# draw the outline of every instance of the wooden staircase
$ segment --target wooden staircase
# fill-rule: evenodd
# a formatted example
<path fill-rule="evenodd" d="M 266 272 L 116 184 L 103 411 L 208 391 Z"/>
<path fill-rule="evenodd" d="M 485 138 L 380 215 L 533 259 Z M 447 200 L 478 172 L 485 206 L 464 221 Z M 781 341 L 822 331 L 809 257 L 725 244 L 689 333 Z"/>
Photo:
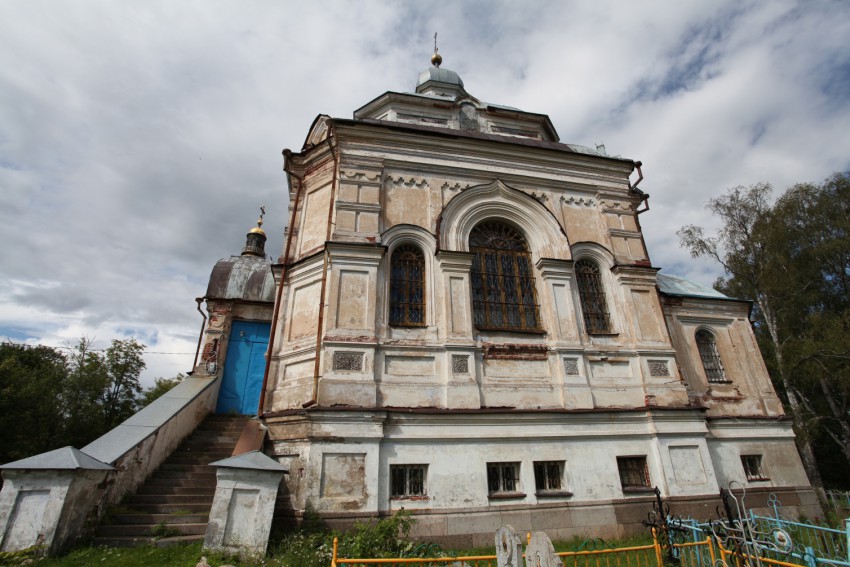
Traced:
<path fill-rule="evenodd" d="M 197 428 L 166 460 L 152 476 L 148 478 L 135 495 L 127 497 L 123 503 L 109 511 L 97 531 L 93 544 L 114 547 L 126 547 L 151 544 L 162 546 L 174 543 L 203 540 L 216 486 L 215 467 L 207 466 L 212 462 L 230 457 L 249 418 L 210 415 Z"/>

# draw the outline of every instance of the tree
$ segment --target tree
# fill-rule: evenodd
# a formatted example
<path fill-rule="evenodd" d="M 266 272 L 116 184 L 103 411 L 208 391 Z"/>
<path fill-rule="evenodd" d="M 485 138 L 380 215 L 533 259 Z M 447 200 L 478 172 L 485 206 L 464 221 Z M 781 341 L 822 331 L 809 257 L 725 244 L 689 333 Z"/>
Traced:
<path fill-rule="evenodd" d="M 154 386 L 144 391 L 139 402 L 140 407 L 145 407 L 178 385 L 186 377 L 183 373 L 179 373 L 174 378 L 156 378 Z"/>
<path fill-rule="evenodd" d="M 31 346 L 0 342 L 0 442 L 0 463 L 6 463 L 56 448 L 63 438 L 62 416 L 59 400 L 68 366 L 65 356 L 58 350 L 44 346 Z"/>
<path fill-rule="evenodd" d="M 101 358 L 107 379 L 107 385 L 103 391 L 101 399 L 102 413 L 106 430 L 113 428 L 131 416 L 137 409 L 137 398 L 142 390 L 139 380 L 141 373 L 146 366 L 142 356 L 145 346 L 132 339 L 113 340 Z"/>
<path fill-rule="evenodd" d="M 754 300 L 753 325 L 769 369 L 793 419 L 800 453 L 811 482 L 820 487 L 821 480 L 812 441 L 822 427 L 850 460 L 850 426 L 847 422 L 848 394 L 848 349 L 847 341 L 850 319 L 848 288 L 850 281 L 850 243 L 848 239 L 848 208 L 850 185 L 848 174 L 837 174 L 820 185 L 797 184 L 770 205 L 771 185 L 763 183 L 747 187 L 737 187 L 708 202 L 707 208 L 722 221 L 717 234 L 707 236 L 700 226 L 685 226 L 678 233 L 681 241 L 694 257 L 712 258 L 723 266 L 726 275 L 714 286 L 728 295 Z"/>

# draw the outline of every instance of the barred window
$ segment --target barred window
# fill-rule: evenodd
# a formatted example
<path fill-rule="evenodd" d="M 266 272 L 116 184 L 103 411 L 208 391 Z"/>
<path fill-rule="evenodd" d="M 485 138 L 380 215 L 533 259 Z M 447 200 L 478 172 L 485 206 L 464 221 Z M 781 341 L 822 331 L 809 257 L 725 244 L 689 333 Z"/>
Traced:
<path fill-rule="evenodd" d="M 519 472 L 520 462 L 510 463 L 500 462 L 498 463 L 487 463 L 488 491 L 490 495 L 511 494 L 519 492 Z"/>
<path fill-rule="evenodd" d="M 749 481 L 768 480 L 762 469 L 762 455 L 741 455 L 742 466 L 743 466 L 746 478 Z"/>
<path fill-rule="evenodd" d="M 561 490 L 562 486 L 561 480 L 563 467 L 563 462 L 559 461 L 550 461 L 546 462 L 534 462 L 535 487 L 537 492 L 556 490 Z"/>
<path fill-rule="evenodd" d="M 631 457 L 617 457 L 617 462 L 621 483 L 622 489 L 643 489 L 651 487 L 646 458 L 645 456 L 633 456 Z"/>
<path fill-rule="evenodd" d="M 499 222 L 485 222 L 475 227 L 469 236 L 470 251 L 474 253 L 471 275 L 474 325 L 479 329 L 533 331 L 541 331 L 535 284 L 530 255 L 526 241 L 518 231 L 510 226 Z"/>
<path fill-rule="evenodd" d="M 606 297 L 599 267 L 592 261 L 583 259 L 575 262 L 575 270 L 580 300 L 585 326 L 588 333 L 611 333 L 611 328 Z"/>
<path fill-rule="evenodd" d="M 407 498 L 426 495 L 425 486 L 425 481 L 427 465 L 390 465 L 391 487 L 391 496 L 394 498 Z"/>
<path fill-rule="evenodd" d="M 423 252 L 417 247 L 412 245 L 401 245 L 393 251 L 390 263 L 390 324 L 397 326 L 425 326 L 425 264 Z"/>
<path fill-rule="evenodd" d="M 697 346 L 702 363 L 708 382 L 725 382 L 727 381 L 724 369 L 717 349 L 715 337 L 709 332 L 705 330 L 698 330 L 695 336 Z"/>

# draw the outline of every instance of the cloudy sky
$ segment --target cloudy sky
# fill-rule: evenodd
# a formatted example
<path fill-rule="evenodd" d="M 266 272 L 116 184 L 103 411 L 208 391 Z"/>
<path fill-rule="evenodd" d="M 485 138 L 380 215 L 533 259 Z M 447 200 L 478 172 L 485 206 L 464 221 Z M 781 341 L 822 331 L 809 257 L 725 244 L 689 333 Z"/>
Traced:
<path fill-rule="evenodd" d="M 833 172 L 850 170 L 850 1 L 727 1 L 437 2 L 373 1 L 343 2 L 179 1 L 145 2 L 4 0 L 0 12 L 0 340 L 66 346 L 87 335 L 103 347 L 113 338 L 135 337 L 148 345 L 146 383 L 190 369 L 201 321 L 193 298 L 203 295 L 210 270 L 218 258 L 239 252 L 262 204 L 267 206 L 268 252 L 280 255 L 288 202 L 281 149 L 299 150 L 316 114 L 349 118 L 353 110 L 385 91 L 412 91 L 419 72 L 428 66 L 436 30 L 445 67 L 459 72 L 472 96 L 549 115 L 564 143 L 605 144 L 609 153 L 643 161 L 651 210 L 641 217 L 653 263 L 668 272 L 711 284 L 718 268 L 692 260 L 679 247 L 674 231 L 688 222 L 712 226 L 703 203 L 730 187 L 768 180 L 779 191 L 798 181 L 820 181 Z"/>

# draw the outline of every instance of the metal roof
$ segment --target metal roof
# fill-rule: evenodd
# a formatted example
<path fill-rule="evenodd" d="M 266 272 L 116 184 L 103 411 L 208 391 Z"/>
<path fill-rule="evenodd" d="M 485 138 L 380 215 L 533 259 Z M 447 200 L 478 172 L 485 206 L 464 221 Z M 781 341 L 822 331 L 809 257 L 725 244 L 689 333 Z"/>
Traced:
<path fill-rule="evenodd" d="M 708 286 L 679 277 L 660 273 L 657 276 L 657 282 L 659 290 L 665 294 L 674 296 L 691 297 L 696 297 L 727 300 L 733 300 L 733 299 Z"/>
<path fill-rule="evenodd" d="M 110 465 L 103 463 L 71 446 L 66 447 L 47 452 L 0 466 L 0 469 L 59 470 L 74 470 L 78 469 L 93 470 L 115 470 Z"/>
<path fill-rule="evenodd" d="M 275 283 L 270 264 L 263 258 L 251 255 L 224 257 L 216 263 L 210 276 L 206 298 L 223 299 L 238 299 L 250 301 L 269 302 L 275 302 Z"/>

